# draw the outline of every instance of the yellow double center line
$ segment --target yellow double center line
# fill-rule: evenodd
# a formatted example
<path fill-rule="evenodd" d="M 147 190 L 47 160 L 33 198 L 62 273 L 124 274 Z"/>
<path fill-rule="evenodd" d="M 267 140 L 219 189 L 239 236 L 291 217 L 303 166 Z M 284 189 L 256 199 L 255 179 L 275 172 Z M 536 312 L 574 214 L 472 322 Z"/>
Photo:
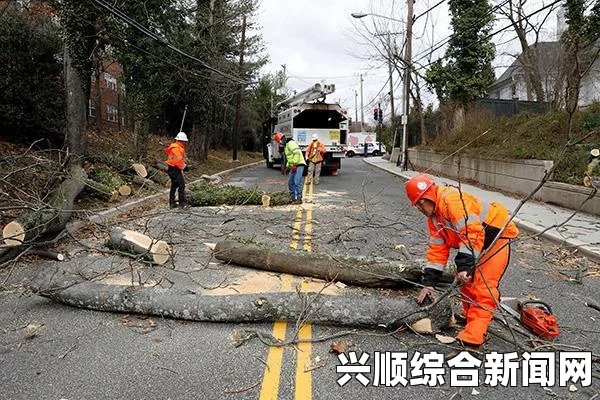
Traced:
<path fill-rule="evenodd" d="M 269 351 L 259 400 L 277 400 L 284 352 L 284 347 L 271 346 Z M 295 400 L 312 400 L 312 371 L 305 372 L 305 367 L 311 365 L 311 357 L 312 347 L 311 343 L 299 343 L 296 347 L 297 351 L 295 393 Z M 309 201 L 299 206 L 293 226 L 291 248 L 297 250 L 304 210 L 306 210 L 306 218 L 304 238 L 304 250 L 308 252 L 312 251 L 311 239 L 312 223 L 312 208 L 313 184 L 308 184 L 308 178 L 303 186 L 303 198 Z M 283 321 L 276 321 L 273 328 L 273 336 L 278 339 L 284 341 L 286 336 L 287 322 Z M 298 330 L 298 339 L 310 339 L 312 335 L 312 324 L 306 323 Z M 292 276 L 283 274 L 282 279 L 281 291 L 292 291 Z"/>

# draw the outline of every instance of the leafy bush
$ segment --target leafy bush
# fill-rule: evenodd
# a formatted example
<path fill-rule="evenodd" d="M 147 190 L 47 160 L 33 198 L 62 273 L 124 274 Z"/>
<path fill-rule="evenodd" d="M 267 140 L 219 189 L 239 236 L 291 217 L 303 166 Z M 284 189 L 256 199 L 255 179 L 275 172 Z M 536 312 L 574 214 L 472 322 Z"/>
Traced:
<path fill-rule="evenodd" d="M 8 7 L 0 17 L 0 100 L 0 135 L 13 141 L 27 141 L 44 138 L 56 143 L 62 143 L 63 137 L 65 106 L 65 98 L 62 74 L 62 62 L 58 56 L 61 52 L 62 44 L 57 26 L 48 18 L 40 14 L 33 17 L 15 7 Z"/>

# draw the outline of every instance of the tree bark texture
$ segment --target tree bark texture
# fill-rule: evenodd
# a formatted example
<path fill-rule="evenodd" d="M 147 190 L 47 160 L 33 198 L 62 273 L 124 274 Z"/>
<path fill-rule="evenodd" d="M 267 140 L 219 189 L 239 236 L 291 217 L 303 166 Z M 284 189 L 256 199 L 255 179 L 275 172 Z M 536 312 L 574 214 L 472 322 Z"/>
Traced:
<path fill-rule="evenodd" d="M 399 288 L 412 286 L 412 282 L 420 283 L 422 274 L 422 263 L 413 261 L 400 262 L 379 258 L 371 258 L 340 256 L 335 256 L 314 252 L 306 252 L 284 249 L 275 249 L 255 244 L 246 244 L 230 240 L 217 242 L 214 252 L 215 257 L 221 261 L 268 271 L 280 272 L 303 276 L 308 276 L 328 280 L 334 280 L 353 285 L 384 288 Z M 452 283 L 453 277 L 444 273 L 443 281 Z"/>
<path fill-rule="evenodd" d="M 265 293 L 214 296 L 154 287 L 137 287 L 86 282 L 67 284 L 56 279 L 61 273 L 51 273 L 35 280 L 32 287 L 34 292 L 57 302 L 77 307 L 110 312 L 136 313 L 189 320 L 215 322 L 257 322 L 296 321 L 301 317 L 308 315 L 307 322 L 322 324 L 359 327 L 388 327 L 392 328 L 427 318 L 431 319 L 433 331 L 437 331 L 449 325 L 452 313 L 449 301 L 443 301 L 428 310 L 418 305 L 413 297 L 388 296 L 374 291 L 365 296 L 344 296 L 326 295 L 309 292 L 299 294 L 295 292 Z"/>
<path fill-rule="evenodd" d="M 85 152 L 86 150 L 86 137 L 85 133 L 87 122 L 86 110 L 88 101 L 88 95 L 85 91 L 86 86 L 73 63 L 68 46 L 65 45 L 64 52 L 64 63 L 65 81 L 67 96 L 67 121 L 65 143 L 72 157 L 71 159 L 74 164 L 79 166 L 83 166 Z"/>

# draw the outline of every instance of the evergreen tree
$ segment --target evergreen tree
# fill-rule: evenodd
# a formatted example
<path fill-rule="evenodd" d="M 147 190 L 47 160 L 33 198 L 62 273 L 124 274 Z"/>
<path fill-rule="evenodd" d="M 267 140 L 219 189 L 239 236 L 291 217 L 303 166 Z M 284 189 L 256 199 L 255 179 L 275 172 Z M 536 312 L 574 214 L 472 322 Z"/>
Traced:
<path fill-rule="evenodd" d="M 432 64 L 426 75 L 428 85 L 435 91 L 440 103 L 452 102 L 464 106 L 471 104 L 479 97 L 485 95 L 487 88 L 493 83 L 495 78 L 491 63 L 494 57 L 495 48 L 489 36 L 492 27 L 493 17 L 492 11 L 488 0 L 450 0 L 451 23 L 453 30 L 444 59 L 447 61 L 439 60 Z"/>

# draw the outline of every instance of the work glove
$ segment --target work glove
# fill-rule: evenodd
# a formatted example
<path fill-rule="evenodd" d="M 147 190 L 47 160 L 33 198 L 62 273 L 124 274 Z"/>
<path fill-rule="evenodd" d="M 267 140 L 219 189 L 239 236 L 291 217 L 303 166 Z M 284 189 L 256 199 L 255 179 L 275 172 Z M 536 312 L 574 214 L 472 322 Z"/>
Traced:
<path fill-rule="evenodd" d="M 294 164 L 291 169 L 293 173 L 294 171 L 294 174 L 297 170 L 297 166 Z"/>
<path fill-rule="evenodd" d="M 290 171 L 290 170 L 287 166 L 284 170 L 284 174 L 287 175 L 289 175 Z"/>
<path fill-rule="evenodd" d="M 189 165 L 185 165 L 183 169 L 183 171 L 187 171 L 186 172 L 190 170 L 190 166 Z"/>

